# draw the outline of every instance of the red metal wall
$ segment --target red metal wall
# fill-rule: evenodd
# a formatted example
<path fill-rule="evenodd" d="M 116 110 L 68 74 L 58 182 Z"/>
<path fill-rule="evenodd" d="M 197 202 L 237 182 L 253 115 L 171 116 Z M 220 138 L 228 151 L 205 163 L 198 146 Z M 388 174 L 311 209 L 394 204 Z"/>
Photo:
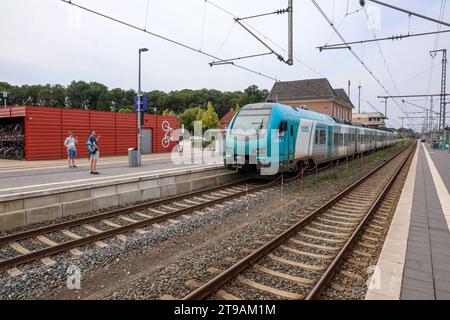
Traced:
<path fill-rule="evenodd" d="M 26 160 L 33 160 L 66 158 L 66 151 L 63 143 L 68 131 L 73 131 L 78 139 L 77 151 L 79 156 L 88 156 L 85 146 L 90 129 L 94 129 L 100 137 L 99 142 L 101 156 L 112 155 L 126 155 L 129 147 L 137 147 L 137 114 L 94 111 L 74 110 L 54 108 L 27 106 L 25 110 L 25 138 Z M 152 128 L 152 153 L 171 152 L 176 143 L 171 140 L 168 147 L 163 147 L 162 143 L 165 133 L 162 129 L 162 124 L 165 120 L 173 130 L 178 128 L 178 117 L 165 117 L 145 114 L 143 128 Z M 19 114 L 20 108 L 16 107 Z"/>
<path fill-rule="evenodd" d="M 153 151 L 157 153 L 164 152 L 170 152 L 176 144 L 176 141 L 169 140 L 171 134 L 174 130 L 178 128 L 178 118 L 174 117 L 166 116 L 156 116 L 156 134 L 154 133 L 153 145 L 154 147 Z"/>
<path fill-rule="evenodd" d="M 26 160 L 36 160 L 62 158 L 62 132 L 61 130 L 62 116 L 61 110 L 49 108 L 31 107 L 26 107 L 25 126 L 25 144 Z"/>
<path fill-rule="evenodd" d="M 77 152 L 79 157 L 87 157 L 88 153 L 85 147 L 84 147 L 90 127 L 90 116 L 89 112 L 79 110 L 61 109 L 62 117 L 61 140 L 59 141 L 64 141 L 69 131 L 73 131 L 74 136 L 78 138 Z M 61 157 L 66 157 L 66 151 L 64 147 L 65 146 L 61 146 Z"/>
<path fill-rule="evenodd" d="M 115 132 L 116 138 L 116 154 L 128 154 L 128 148 L 137 146 L 137 119 L 136 114 L 128 114 L 124 113 L 116 117 L 116 128 Z"/>

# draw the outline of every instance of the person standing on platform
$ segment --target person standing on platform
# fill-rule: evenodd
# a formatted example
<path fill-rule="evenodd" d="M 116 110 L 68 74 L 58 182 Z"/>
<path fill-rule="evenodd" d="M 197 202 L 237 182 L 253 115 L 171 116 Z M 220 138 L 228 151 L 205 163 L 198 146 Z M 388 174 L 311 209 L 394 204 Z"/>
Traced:
<path fill-rule="evenodd" d="M 75 168 L 77 167 L 74 162 L 77 154 L 76 149 L 76 143 L 78 143 L 78 138 L 74 137 L 73 132 L 68 131 L 68 137 L 65 139 L 64 144 L 67 150 L 68 159 L 68 163 L 70 168 Z"/>
<path fill-rule="evenodd" d="M 87 141 L 87 148 L 90 155 L 90 166 L 91 170 L 90 174 L 100 174 L 97 170 L 97 163 L 99 159 L 99 150 L 98 141 L 100 138 L 100 136 L 97 136 L 95 130 L 90 130 L 90 135 Z"/>

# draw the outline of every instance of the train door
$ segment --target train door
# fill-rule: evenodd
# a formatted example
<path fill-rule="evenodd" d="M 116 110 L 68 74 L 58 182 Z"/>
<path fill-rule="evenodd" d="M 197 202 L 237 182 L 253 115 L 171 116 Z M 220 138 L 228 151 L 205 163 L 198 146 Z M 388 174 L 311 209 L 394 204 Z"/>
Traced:
<path fill-rule="evenodd" d="M 333 149 L 333 141 L 332 136 L 333 138 L 333 126 L 328 126 L 327 138 L 327 159 L 330 160 L 332 159 Z"/>
<path fill-rule="evenodd" d="M 294 160 L 295 146 L 294 126 L 294 123 L 290 122 L 289 121 L 288 134 L 288 160 Z"/>
<path fill-rule="evenodd" d="M 328 157 L 327 138 L 327 127 L 328 126 L 317 123 L 315 127 L 314 134 L 313 154 L 313 158 L 316 163 L 327 161 Z"/>
<path fill-rule="evenodd" d="M 297 138 L 295 144 L 295 156 L 294 154 L 295 159 L 302 159 L 307 158 L 311 156 L 311 140 L 314 139 L 310 136 L 314 134 L 313 127 L 313 120 L 301 119 L 298 127 L 297 134 Z"/>

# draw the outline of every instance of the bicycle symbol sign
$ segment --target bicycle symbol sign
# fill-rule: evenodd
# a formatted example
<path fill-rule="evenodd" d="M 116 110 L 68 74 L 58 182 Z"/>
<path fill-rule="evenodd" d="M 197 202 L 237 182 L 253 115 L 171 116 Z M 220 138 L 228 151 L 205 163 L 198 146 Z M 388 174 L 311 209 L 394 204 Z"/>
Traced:
<path fill-rule="evenodd" d="M 163 121 L 162 124 L 162 129 L 165 133 L 165 136 L 163 137 L 161 142 L 163 147 L 165 148 L 169 147 L 170 143 L 172 139 L 173 128 L 171 128 L 169 122 L 167 121 Z"/>

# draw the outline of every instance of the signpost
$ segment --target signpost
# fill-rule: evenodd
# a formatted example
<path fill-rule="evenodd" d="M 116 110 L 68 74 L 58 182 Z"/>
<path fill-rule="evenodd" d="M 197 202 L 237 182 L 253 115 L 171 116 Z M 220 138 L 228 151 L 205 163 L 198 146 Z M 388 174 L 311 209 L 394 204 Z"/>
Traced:
<path fill-rule="evenodd" d="M 140 110 L 143 111 L 147 111 L 148 109 L 148 96 L 143 95 L 139 95 L 134 97 L 134 109 L 135 111 L 139 111 L 139 97 L 140 99 Z"/>
<path fill-rule="evenodd" d="M 136 98 L 135 96 L 135 110 L 137 110 L 138 114 L 138 146 L 137 150 L 138 154 L 138 166 L 142 165 L 141 164 L 141 126 L 143 118 L 143 108 L 144 106 L 147 110 L 148 108 L 148 100 L 147 96 L 143 96 L 142 92 L 141 91 L 141 54 L 142 52 L 146 52 L 149 50 L 146 48 L 140 48 L 138 52 L 139 52 L 139 56 L 138 85 L 138 94 Z M 137 104 L 137 109 L 136 107 Z"/>

